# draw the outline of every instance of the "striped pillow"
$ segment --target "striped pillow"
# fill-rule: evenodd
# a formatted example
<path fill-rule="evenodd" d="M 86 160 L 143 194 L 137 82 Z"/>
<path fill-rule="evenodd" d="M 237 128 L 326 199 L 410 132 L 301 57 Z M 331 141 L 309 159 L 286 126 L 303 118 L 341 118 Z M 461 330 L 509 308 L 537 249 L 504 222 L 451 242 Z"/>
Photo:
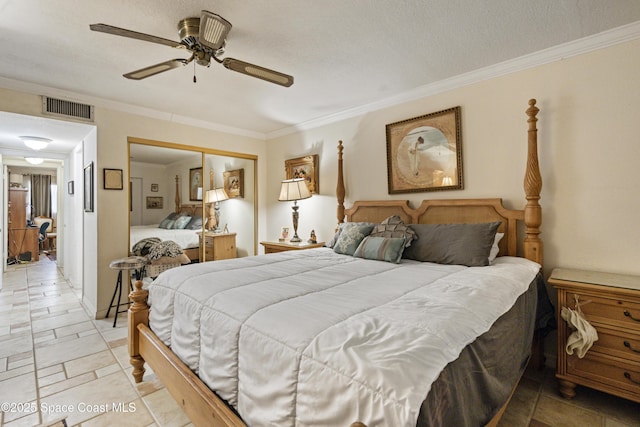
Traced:
<path fill-rule="evenodd" d="M 362 241 L 356 250 L 353 256 L 367 259 L 385 261 L 395 263 L 399 263 L 405 246 L 405 237 L 385 237 L 367 236 Z"/>

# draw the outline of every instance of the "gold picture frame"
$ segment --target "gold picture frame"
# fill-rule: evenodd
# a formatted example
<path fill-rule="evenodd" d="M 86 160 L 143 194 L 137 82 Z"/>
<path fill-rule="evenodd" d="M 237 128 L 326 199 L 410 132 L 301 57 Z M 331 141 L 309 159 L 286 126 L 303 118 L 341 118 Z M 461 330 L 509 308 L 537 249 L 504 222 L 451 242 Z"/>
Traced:
<path fill-rule="evenodd" d="M 123 190 L 123 169 L 115 169 L 103 168 L 103 188 L 107 190 Z"/>
<path fill-rule="evenodd" d="M 224 188 L 229 198 L 238 198 L 236 197 L 244 198 L 244 169 L 237 169 L 239 170 L 223 171 Z"/>
<path fill-rule="evenodd" d="M 319 184 L 318 155 L 316 154 L 293 159 L 285 160 L 286 179 L 300 178 L 304 178 L 310 193 L 315 194 L 319 194 Z"/>
<path fill-rule="evenodd" d="M 196 168 L 191 168 L 189 174 L 189 197 L 190 201 L 202 201 L 203 185 L 203 170 L 201 166 Z"/>
<path fill-rule="evenodd" d="M 151 196 L 147 196 L 146 199 L 146 209 L 163 209 L 163 197 Z"/>
<path fill-rule="evenodd" d="M 386 125 L 388 190 L 389 194 L 435 191 L 463 189 L 461 119 L 460 106 L 441 111 Z"/>

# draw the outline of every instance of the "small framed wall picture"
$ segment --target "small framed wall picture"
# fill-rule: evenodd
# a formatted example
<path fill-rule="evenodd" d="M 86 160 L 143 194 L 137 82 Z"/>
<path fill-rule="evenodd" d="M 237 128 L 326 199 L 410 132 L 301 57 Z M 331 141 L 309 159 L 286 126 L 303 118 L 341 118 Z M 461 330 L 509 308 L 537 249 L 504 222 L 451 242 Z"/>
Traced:
<path fill-rule="evenodd" d="M 318 154 L 307 156 L 293 159 L 285 160 L 286 179 L 303 178 L 305 181 L 311 194 L 319 194 L 319 187 Z"/>
<path fill-rule="evenodd" d="M 163 198 L 161 197 L 153 197 L 147 196 L 146 199 L 146 208 L 149 209 L 162 209 L 163 207 Z"/>
<path fill-rule="evenodd" d="M 158 192 L 159 190 L 159 185 L 157 184 L 151 184 L 151 192 Z"/>
<path fill-rule="evenodd" d="M 68 182 L 68 193 L 69 195 L 73 195 L 74 193 L 74 181 L 72 180 Z"/>
<path fill-rule="evenodd" d="M 109 190 L 123 190 L 123 169 L 113 169 L 103 168 L 103 188 Z"/>
<path fill-rule="evenodd" d="M 244 169 L 237 169 L 239 170 L 225 171 L 223 172 L 224 188 L 230 199 L 231 198 L 244 197 Z"/>

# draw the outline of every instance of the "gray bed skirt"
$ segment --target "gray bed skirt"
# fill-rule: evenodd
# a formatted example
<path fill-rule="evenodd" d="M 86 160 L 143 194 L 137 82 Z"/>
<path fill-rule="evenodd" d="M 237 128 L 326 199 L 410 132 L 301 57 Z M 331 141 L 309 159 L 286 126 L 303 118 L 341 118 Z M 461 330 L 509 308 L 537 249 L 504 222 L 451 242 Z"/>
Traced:
<path fill-rule="evenodd" d="M 463 350 L 458 359 L 452 362 L 441 372 L 422 405 L 417 426 L 422 427 L 470 427 L 483 426 L 491 420 L 504 403 L 524 371 L 529 361 L 534 330 L 548 328 L 553 319 L 553 311 L 547 295 L 545 281 L 540 273 L 525 293 L 520 296 L 512 308 L 498 319 L 491 328 Z"/>

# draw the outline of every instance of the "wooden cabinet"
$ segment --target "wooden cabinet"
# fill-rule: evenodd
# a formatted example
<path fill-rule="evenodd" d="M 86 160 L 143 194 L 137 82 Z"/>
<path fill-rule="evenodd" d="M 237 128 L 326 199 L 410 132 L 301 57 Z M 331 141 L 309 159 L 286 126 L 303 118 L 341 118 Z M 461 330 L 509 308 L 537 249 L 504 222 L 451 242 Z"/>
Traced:
<path fill-rule="evenodd" d="M 204 233 L 198 233 L 200 236 L 200 247 L 203 248 L 204 253 L 204 257 L 202 261 L 213 261 L 225 259 L 235 258 L 237 257 L 236 244 L 236 233 L 218 233 L 206 232 Z"/>
<path fill-rule="evenodd" d="M 7 221 L 9 229 L 17 228 L 21 229 L 27 227 L 26 214 L 26 204 L 27 190 L 18 188 L 9 188 L 8 213 Z"/>
<path fill-rule="evenodd" d="M 39 261 L 39 229 L 36 227 L 27 227 L 26 213 L 27 201 L 27 190 L 20 188 L 10 188 L 9 191 L 7 224 L 8 226 L 8 257 L 13 258 L 25 253 L 30 252 L 32 261 Z"/>
<path fill-rule="evenodd" d="M 322 247 L 324 246 L 325 242 L 311 243 L 304 242 L 292 243 L 287 241 L 283 242 L 269 241 L 264 241 L 259 243 L 264 247 L 265 254 L 281 252 L 292 250 L 301 250 Z"/>
<path fill-rule="evenodd" d="M 635 401 L 640 403 L 640 276 L 613 274 L 580 270 L 554 269 L 548 282 L 556 288 L 558 293 L 558 356 L 557 377 L 560 382 L 560 393 L 567 398 L 575 397 L 575 384 L 586 386 Z M 577 300 L 585 317 L 598 332 L 598 339 L 581 360 L 576 354 L 568 355 L 565 350 L 566 341 L 572 331 L 560 315 L 562 307 L 575 308 Z"/>

